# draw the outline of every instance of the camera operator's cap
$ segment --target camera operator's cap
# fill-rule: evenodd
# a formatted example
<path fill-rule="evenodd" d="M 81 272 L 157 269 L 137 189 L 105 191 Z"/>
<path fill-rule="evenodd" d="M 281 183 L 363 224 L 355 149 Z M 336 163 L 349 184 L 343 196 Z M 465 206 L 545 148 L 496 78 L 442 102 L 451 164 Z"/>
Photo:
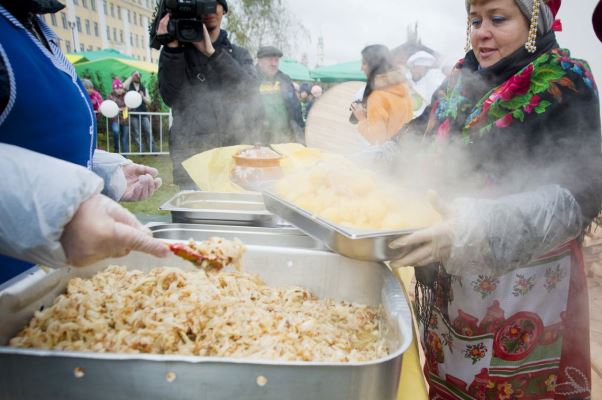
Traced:
<path fill-rule="evenodd" d="M 227 1 L 225 0 L 217 0 L 217 3 L 221 4 L 224 10 L 224 14 L 228 12 L 228 8 Z"/>
<path fill-rule="evenodd" d="M 137 77 L 141 77 L 141 75 L 139 71 L 135 71 L 132 73 L 132 77 L 139 76 Z"/>
<path fill-rule="evenodd" d="M 273 46 L 263 46 L 261 47 L 260 47 L 257 53 L 257 57 L 258 59 L 266 57 L 271 57 L 273 56 L 278 57 L 282 57 L 283 53 L 277 48 Z"/>

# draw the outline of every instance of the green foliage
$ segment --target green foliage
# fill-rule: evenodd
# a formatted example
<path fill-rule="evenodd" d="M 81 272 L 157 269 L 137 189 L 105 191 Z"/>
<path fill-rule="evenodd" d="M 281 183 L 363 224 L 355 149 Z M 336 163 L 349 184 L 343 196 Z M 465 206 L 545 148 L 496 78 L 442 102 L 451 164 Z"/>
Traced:
<path fill-rule="evenodd" d="M 285 55 L 290 56 L 292 50 L 298 46 L 299 42 L 308 40 L 310 35 L 307 29 L 294 18 L 282 0 L 233 0 L 230 5 L 225 28 L 229 33 L 234 42 L 247 49 L 254 56 L 261 45 L 272 45 L 281 49 Z"/>
<path fill-rule="evenodd" d="M 148 81 L 146 84 L 148 92 L 151 98 L 151 103 L 148 108 L 149 111 L 154 112 L 166 112 L 170 109 L 163 101 L 161 95 L 160 95 L 158 78 L 155 73 L 151 73 Z"/>
<path fill-rule="evenodd" d="M 94 86 L 99 93 L 103 94 L 107 93 L 104 84 L 102 77 L 99 71 L 96 71 L 94 75 L 94 79 L 92 81 L 94 85 Z"/>

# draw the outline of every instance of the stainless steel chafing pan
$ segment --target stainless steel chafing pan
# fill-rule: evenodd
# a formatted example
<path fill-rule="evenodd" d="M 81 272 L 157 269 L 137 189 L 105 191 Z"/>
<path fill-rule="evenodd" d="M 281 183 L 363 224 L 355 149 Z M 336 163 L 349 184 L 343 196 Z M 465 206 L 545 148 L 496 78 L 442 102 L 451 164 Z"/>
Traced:
<path fill-rule="evenodd" d="M 89 353 L 7 348 L 7 341 L 21 329 L 39 308 L 51 305 L 55 297 L 64 291 L 69 279 L 73 277 L 89 277 L 113 263 L 144 270 L 163 265 L 192 268 L 188 263 L 175 257 L 164 260 L 134 252 L 127 257 L 100 262 L 86 268 L 54 270 L 48 273 L 41 269 L 31 269 L 0 291 L 0 399 L 125 399 L 170 399 L 329 400 L 394 400 L 396 396 L 403 354 L 412 341 L 411 314 L 398 280 L 384 264 L 352 260 L 333 253 L 314 248 L 304 235 L 290 235 L 267 228 L 243 229 L 248 250 L 243 259 L 244 271 L 258 274 L 270 285 L 300 285 L 320 296 L 384 307 L 388 329 L 387 337 L 390 353 L 387 357 L 369 362 L 355 363 L 283 362 L 248 359 L 132 354 Z M 191 237 L 200 240 L 217 235 L 227 238 L 241 237 L 241 230 L 222 228 L 218 231 L 201 227 L 195 230 L 166 225 L 151 226 L 158 238 L 187 239 Z"/>
<path fill-rule="evenodd" d="M 265 206 L 271 212 L 281 217 L 307 234 L 322 242 L 331 250 L 350 258 L 367 261 L 384 261 L 391 260 L 401 257 L 400 250 L 389 249 L 389 243 L 399 237 L 413 232 L 418 229 L 388 230 L 371 230 L 353 229 L 333 224 L 283 199 L 268 189 L 263 192 Z"/>
<path fill-rule="evenodd" d="M 289 224 L 266 210 L 261 193 L 225 193 L 201 191 L 183 191 L 178 193 L 160 207 L 161 210 L 170 211 L 173 223 L 194 223 L 228 225 L 247 226 L 267 226 L 276 227 Z"/>

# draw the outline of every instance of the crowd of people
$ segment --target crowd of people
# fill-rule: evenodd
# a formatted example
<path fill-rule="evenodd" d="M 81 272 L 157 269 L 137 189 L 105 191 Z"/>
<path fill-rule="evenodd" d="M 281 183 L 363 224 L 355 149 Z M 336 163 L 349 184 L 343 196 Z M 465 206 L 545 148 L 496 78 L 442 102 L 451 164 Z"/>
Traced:
<path fill-rule="evenodd" d="M 362 69 L 367 78 L 366 88 L 350 109 L 359 133 L 372 144 L 394 143 L 392 158 L 403 163 L 418 142 L 425 158 L 424 171 L 449 184 L 440 186 L 433 202 L 443 217 L 441 224 L 416 231 L 389 244 L 400 253 L 390 264 L 392 268 L 416 267 L 416 311 L 426 362 L 424 369 L 431 399 L 477 398 L 584 399 L 591 398 L 591 366 L 589 346 L 589 310 L 581 241 L 591 222 L 599 215 L 602 203 L 602 153 L 599 96 L 589 65 L 558 45 L 555 33 L 560 0 L 465 0 L 467 39 L 464 57 L 445 76 L 434 54 L 423 50 L 403 55 L 403 66 L 385 45 L 367 46 L 362 52 Z M 164 257 L 168 249 L 116 202 L 146 199 L 161 185 L 158 171 L 94 148 L 96 121 L 92 107 L 100 101 L 88 83 L 80 81 L 58 47 L 56 37 L 37 15 L 59 12 L 64 6 L 56 0 L 0 1 L 0 166 L 6 173 L 0 204 L 0 282 L 37 263 L 55 266 L 82 265 L 137 250 Z M 323 89 L 303 82 L 298 87 L 278 69 L 282 51 L 270 45 L 259 48 L 255 64 L 249 51 L 232 43 L 220 24 L 229 7 L 226 0 L 218 0 L 216 13 L 203 16 L 203 41 L 182 44 L 168 34 L 169 13 L 162 16 L 157 32 L 163 39 L 159 68 L 159 93 L 174 115 L 169 138 L 175 183 L 182 189 L 196 188 L 181 164 L 184 159 L 208 149 L 247 142 L 303 141 L 303 129 Z M 121 101 L 126 88 L 140 92 L 146 107 L 149 95 L 136 75 L 124 82 L 113 81 L 113 100 L 127 113 Z M 48 108 L 36 118 L 29 118 L 31 109 L 42 102 Z M 124 137 L 123 116 L 111 124 L 118 136 Z M 461 173 L 455 168 L 459 150 L 464 155 Z M 142 120 L 131 129 L 146 130 Z M 51 100 L 61 92 L 62 104 Z M 120 142 L 115 150 L 123 150 L 128 144 Z"/>

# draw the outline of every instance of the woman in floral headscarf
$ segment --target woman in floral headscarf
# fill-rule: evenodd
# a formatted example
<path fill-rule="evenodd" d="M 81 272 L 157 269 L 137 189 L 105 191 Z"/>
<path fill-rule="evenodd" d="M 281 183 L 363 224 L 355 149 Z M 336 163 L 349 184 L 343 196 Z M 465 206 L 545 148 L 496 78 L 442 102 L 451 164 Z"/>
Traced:
<path fill-rule="evenodd" d="M 468 22 L 466 55 L 455 67 L 450 77 L 435 94 L 421 134 L 433 139 L 434 169 L 450 173 L 457 144 L 469 157 L 460 181 L 481 181 L 478 190 L 457 189 L 453 203 L 441 209 L 447 218 L 443 223 L 399 239 L 390 245 L 400 249 L 401 258 L 393 262 L 393 266 L 416 265 L 418 309 L 426 358 L 425 371 L 432 399 L 589 399 L 591 394 L 588 301 L 580 238 L 600 210 L 602 199 L 602 158 L 598 93 L 588 64 L 558 46 L 553 30 L 561 27 L 554 19 L 561 1 L 525 0 L 467 0 Z M 419 120 L 411 126 L 418 130 Z"/>

